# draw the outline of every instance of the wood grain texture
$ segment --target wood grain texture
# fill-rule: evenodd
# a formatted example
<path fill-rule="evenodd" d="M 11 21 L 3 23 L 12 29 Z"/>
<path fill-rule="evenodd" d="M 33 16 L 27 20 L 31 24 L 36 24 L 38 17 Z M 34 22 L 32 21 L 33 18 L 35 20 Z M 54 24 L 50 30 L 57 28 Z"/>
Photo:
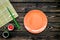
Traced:
<path fill-rule="evenodd" d="M 11 0 L 11 2 L 60 2 L 60 0 Z"/>
<path fill-rule="evenodd" d="M 53 0 L 51 1 L 51 0 L 46 1 L 46 0 L 35 1 L 35 0 L 10 0 L 11 1 L 11 3 L 17 12 L 19 16 L 19 17 L 16 18 L 19 23 L 21 27 L 21 30 L 15 30 L 13 32 L 10 32 L 11 34 L 10 38 L 7 39 L 0 38 L 0 40 L 60 40 L 60 7 L 59 6 L 60 6 L 60 4 L 58 2 L 59 0 L 56 1 L 56 0 Z M 47 28 L 42 33 L 35 35 L 30 33 L 24 28 L 24 24 L 23 24 L 24 22 L 23 21 L 24 20 L 24 17 L 28 11 L 33 9 L 39 9 L 39 10 L 42 10 L 47 15 L 47 18 L 48 18 L 48 25 L 47 25 Z M 14 22 L 12 21 L 10 22 L 11 23 L 13 24 Z M 49 2 L 52 2 L 52 3 L 49 3 Z M 9 23 L 7 25 L 4 25 L 7 26 Z M 25 3 L 26 2 L 26 3 Z M 41 2 L 41 3 L 40 3 Z M 57 3 L 56 3 L 57 2 Z"/>
<path fill-rule="evenodd" d="M 41 9 L 42 11 L 44 11 L 44 12 L 60 12 L 60 8 L 58 8 L 58 3 L 12 3 L 17 12 L 27 12 L 28 10 L 32 10 L 32 9 Z M 57 8 L 58 8 L 58 9 Z"/>

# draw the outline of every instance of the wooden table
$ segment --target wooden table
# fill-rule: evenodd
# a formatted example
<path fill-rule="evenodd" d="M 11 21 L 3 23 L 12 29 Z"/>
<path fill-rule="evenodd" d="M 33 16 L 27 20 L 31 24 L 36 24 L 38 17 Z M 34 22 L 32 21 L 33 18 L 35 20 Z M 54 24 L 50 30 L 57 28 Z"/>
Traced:
<path fill-rule="evenodd" d="M 11 38 L 6 39 L 2 38 L 0 38 L 0 40 L 60 40 L 60 6 L 59 2 L 58 4 L 59 0 L 51 0 L 53 1 L 49 0 L 50 1 L 42 0 L 38 1 L 34 0 L 11 0 L 11 2 L 13 6 L 19 15 L 19 18 L 18 16 L 17 20 L 20 24 L 21 26 L 21 30 L 19 31 L 15 31 L 11 33 Z M 28 33 L 24 27 L 23 20 L 26 13 L 30 10 L 32 10 L 33 9 L 39 9 L 43 11 L 44 11 L 47 16 L 48 20 L 48 25 L 46 29 L 41 33 L 36 35 L 30 34 L 29 31 Z M 12 21 L 11 23 L 13 23 Z"/>

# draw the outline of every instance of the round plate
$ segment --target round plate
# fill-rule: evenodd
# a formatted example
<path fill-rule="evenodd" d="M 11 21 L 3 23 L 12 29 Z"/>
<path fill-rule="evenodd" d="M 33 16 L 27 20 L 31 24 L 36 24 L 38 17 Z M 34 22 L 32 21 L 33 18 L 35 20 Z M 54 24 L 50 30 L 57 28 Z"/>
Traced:
<path fill-rule="evenodd" d="M 36 34 L 40 33 L 46 28 L 47 24 L 47 18 L 45 14 L 40 10 L 32 10 L 30 11 L 25 15 L 24 20 L 24 25 L 27 30 L 31 33 Z"/>

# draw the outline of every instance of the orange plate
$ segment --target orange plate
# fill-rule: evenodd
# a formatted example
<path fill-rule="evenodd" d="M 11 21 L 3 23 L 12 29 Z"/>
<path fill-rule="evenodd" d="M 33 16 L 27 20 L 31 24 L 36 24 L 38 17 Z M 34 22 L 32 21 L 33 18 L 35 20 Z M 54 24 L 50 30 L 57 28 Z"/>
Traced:
<path fill-rule="evenodd" d="M 24 25 L 27 30 L 31 33 L 36 34 L 40 33 L 46 28 L 47 24 L 47 18 L 45 14 L 40 10 L 32 10 L 30 11 L 25 15 L 24 20 Z"/>

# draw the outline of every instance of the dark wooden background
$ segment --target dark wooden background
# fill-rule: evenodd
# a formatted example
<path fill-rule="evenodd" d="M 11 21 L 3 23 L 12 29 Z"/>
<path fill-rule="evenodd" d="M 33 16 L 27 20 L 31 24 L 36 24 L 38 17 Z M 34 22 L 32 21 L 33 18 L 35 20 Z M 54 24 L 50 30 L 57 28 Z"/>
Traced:
<path fill-rule="evenodd" d="M 60 2 L 59 4 L 60 0 L 10 0 L 11 4 L 12 4 L 16 11 L 19 15 L 19 18 L 18 16 L 17 20 L 20 24 L 21 26 L 21 30 L 17 30 L 13 32 L 11 32 L 11 37 L 7 39 L 1 38 L 0 39 L 1 40 L 60 40 Z M 32 10 L 33 9 L 37 9 L 41 10 L 46 14 L 48 19 L 48 23 L 47 27 L 42 33 L 35 35 L 29 33 L 29 31 L 28 33 L 24 27 L 23 20 L 26 13 L 30 10 Z M 13 23 L 12 21 L 11 23 Z"/>

